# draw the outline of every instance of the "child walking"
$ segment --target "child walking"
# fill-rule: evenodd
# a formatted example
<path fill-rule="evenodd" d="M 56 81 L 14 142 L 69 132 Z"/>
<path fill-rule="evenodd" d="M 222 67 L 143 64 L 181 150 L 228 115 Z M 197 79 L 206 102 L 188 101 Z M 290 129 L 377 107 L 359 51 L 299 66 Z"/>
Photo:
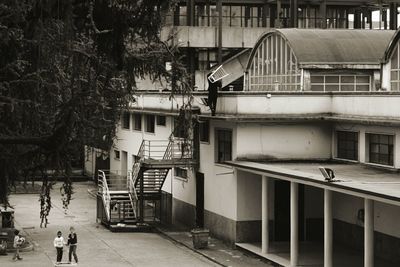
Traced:
<path fill-rule="evenodd" d="M 69 245 L 69 262 L 71 262 L 72 258 L 72 253 L 74 257 L 76 263 L 78 263 L 78 258 L 76 253 L 77 247 L 77 235 L 75 232 L 75 231 L 74 227 L 70 227 L 70 233 L 68 237 L 68 240 L 67 245 Z"/>
<path fill-rule="evenodd" d="M 64 238 L 62 236 L 62 232 L 60 231 L 57 232 L 57 236 L 54 240 L 54 247 L 56 248 L 57 252 L 57 264 L 61 262 L 63 254 Z"/>
<path fill-rule="evenodd" d="M 14 262 L 16 260 L 22 260 L 22 259 L 19 254 L 19 250 L 24 241 L 24 238 L 19 235 L 19 230 L 15 230 L 14 233 L 15 234 L 14 241 L 13 245 L 16 250 L 15 249 L 15 254 L 14 254 L 13 258 Z"/>

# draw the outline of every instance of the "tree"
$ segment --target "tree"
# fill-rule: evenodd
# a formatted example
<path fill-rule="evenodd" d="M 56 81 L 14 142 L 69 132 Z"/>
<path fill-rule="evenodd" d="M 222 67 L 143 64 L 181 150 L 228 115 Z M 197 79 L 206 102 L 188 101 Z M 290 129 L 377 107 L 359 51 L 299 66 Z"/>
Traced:
<path fill-rule="evenodd" d="M 71 163 L 80 156 L 84 145 L 110 150 L 115 134 L 115 128 L 122 110 L 126 108 L 136 87 L 136 78 L 149 76 L 153 79 L 162 79 L 173 84 L 174 88 L 188 92 L 189 82 L 181 82 L 185 74 L 185 69 L 177 56 L 177 48 L 169 46 L 159 40 L 159 32 L 163 15 L 175 4 L 173 0 L 25 0 L 3 0 L 0 4 L 0 152 L 0 202 L 7 208 L 9 188 L 18 179 L 28 180 L 38 176 L 42 181 L 42 191 L 40 195 L 41 215 L 41 225 L 47 226 L 47 217 L 51 208 L 51 199 L 50 192 L 57 177 L 63 177 L 62 191 L 64 207 L 67 208 L 73 192 L 70 178 L 71 172 Z M 171 73 L 167 72 L 164 66 L 167 61 L 172 62 L 175 70 Z"/>

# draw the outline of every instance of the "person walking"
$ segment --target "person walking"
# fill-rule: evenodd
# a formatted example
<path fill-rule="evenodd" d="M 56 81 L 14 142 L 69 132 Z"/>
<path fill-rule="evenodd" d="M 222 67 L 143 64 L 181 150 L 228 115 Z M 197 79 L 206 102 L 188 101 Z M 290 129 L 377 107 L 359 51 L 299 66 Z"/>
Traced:
<path fill-rule="evenodd" d="M 73 254 L 74 258 L 74 259 L 77 264 L 78 262 L 78 258 L 76 253 L 77 247 L 77 235 L 75 231 L 74 227 L 70 227 L 70 233 L 68 237 L 67 245 L 69 245 L 69 263 L 71 263 L 72 257 Z"/>
<path fill-rule="evenodd" d="M 63 253 L 64 239 L 62 236 L 62 232 L 58 230 L 56 238 L 54 240 L 54 247 L 56 248 L 57 252 L 57 259 L 56 263 L 59 264 L 62 260 Z"/>
<path fill-rule="evenodd" d="M 19 230 L 15 230 L 14 233 L 15 234 L 13 246 L 15 248 L 15 252 L 13 258 L 14 262 L 16 260 L 21 260 L 24 259 L 20 257 L 19 252 L 21 246 L 24 242 L 25 241 L 23 237 L 20 236 L 20 234 Z"/>

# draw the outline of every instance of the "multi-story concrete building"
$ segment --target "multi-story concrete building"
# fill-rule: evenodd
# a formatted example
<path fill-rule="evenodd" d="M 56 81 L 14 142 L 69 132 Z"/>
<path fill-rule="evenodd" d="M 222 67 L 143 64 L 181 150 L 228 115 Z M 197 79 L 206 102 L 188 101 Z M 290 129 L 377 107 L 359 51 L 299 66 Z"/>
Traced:
<path fill-rule="evenodd" d="M 217 237 L 285 266 L 309 265 L 342 266 L 395 266 L 400 262 L 399 253 L 400 232 L 397 226 L 400 214 L 400 191 L 398 170 L 400 166 L 400 93 L 399 32 L 388 30 L 342 29 L 271 29 L 270 26 L 293 26 L 308 28 L 373 28 L 370 12 L 383 9 L 393 20 L 381 22 L 381 28 L 397 28 L 397 3 L 390 2 L 363 1 L 249 1 L 242 5 L 232 1 L 187 1 L 178 7 L 169 21 L 175 25 L 163 28 L 163 34 L 178 30 L 174 40 L 182 43 L 187 54 L 188 65 L 198 90 L 194 92 L 192 106 L 197 108 L 196 122 L 192 133 L 191 156 L 186 157 L 177 127 L 177 118 L 183 99 L 177 95 L 171 99 L 169 93 L 142 82 L 130 110 L 122 115 L 115 146 L 110 153 L 110 169 L 129 174 L 145 187 L 151 176 L 161 180 L 153 189 L 160 195 L 149 197 L 145 188 L 134 190 L 136 194 L 156 203 L 156 216 L 160 221 L 208 228 Z M 232 89 L 220 92 L 216 116 L 212 116 L 204 100 L 207 96 L 206 74 L 218 62 L 229 74 L 223 81 L 223 87 Z M 326 180 L 318 167 L 331 168 L 337 177 L 332 181 Z M 94 168 L 88 158 L 87 169 Z M 295 7 L 296 15 L 291 13 L 290 7 Z M 225 22 L 216 26 L 215 21 Z M 220 15 L 228 11 L 226 18 Z"/>

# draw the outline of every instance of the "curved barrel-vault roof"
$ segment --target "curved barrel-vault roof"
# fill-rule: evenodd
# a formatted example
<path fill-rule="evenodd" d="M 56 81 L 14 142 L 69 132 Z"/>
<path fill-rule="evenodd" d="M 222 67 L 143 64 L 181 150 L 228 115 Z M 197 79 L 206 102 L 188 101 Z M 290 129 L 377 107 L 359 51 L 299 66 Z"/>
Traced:
<path fill-rule="evenodd" d="M 385 51 L 395 31 L 387 30 L 357 30 L 335 29 L 331 30 L 321 29 L 294 29 L 277 29 L 269 31 L 263 34 L 256 43 L 253 49 L 248 62 L 247 69 L 250 67 L 257 49 L 266 37 L 272 34 L 279 34 L 288 42 L 294 53 L 300 67 L 305 67 L 318 68 L 318 66 L 335 65 L 379 65 L 385 53 Z"/>
<path fill-rule="evenodd" d="M 393 34 L 391 39 L 388 44 L 383 58 L 382 61 L 384 63 L 388 62 L 390 59 L 394 48 L 398 45 L 400 37 L 400 28 L 398 28 L 396 32 Z"/>

